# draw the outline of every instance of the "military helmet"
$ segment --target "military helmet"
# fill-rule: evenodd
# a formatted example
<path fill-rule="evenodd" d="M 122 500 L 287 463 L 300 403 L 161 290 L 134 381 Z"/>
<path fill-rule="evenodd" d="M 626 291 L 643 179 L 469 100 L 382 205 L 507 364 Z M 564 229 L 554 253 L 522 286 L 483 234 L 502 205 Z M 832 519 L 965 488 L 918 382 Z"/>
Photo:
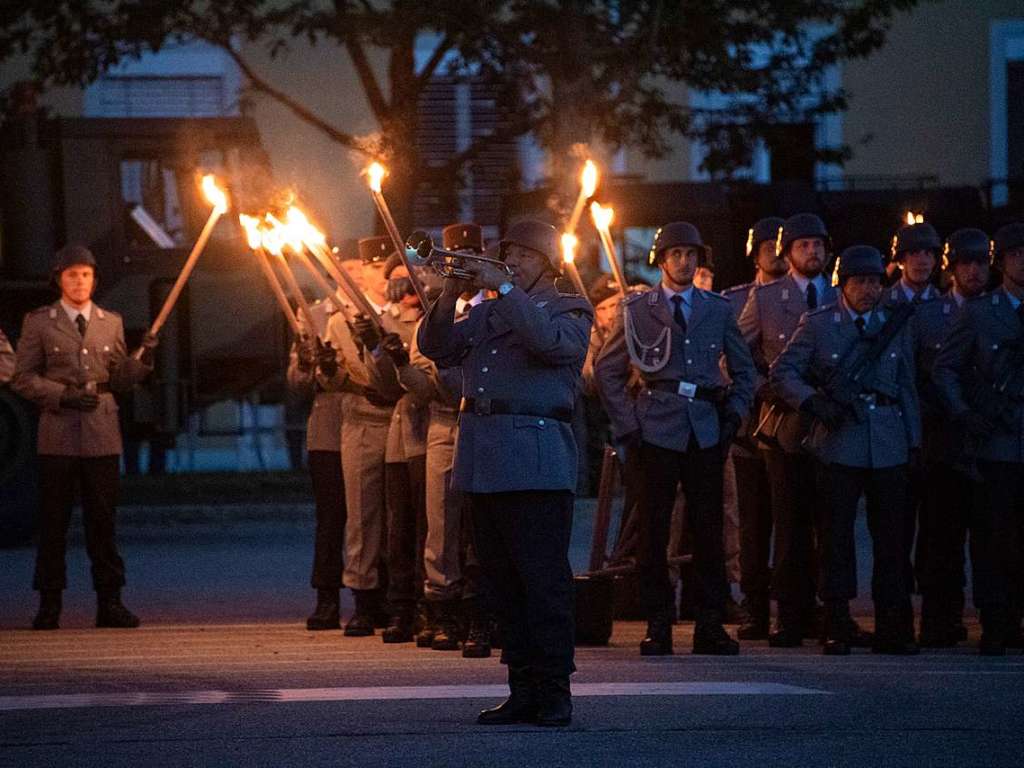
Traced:
<path fill-rule="evenodd" d="M 51 273 L 50 285 L 56 290 L 60 290 L 60 275 L 67 269 L 73 266 L 88 266 L 93 268 L 94 272 L 97 268 L 97 263 L 93 254 L 87 247 L 79 243 L 68 243 L 55 254 L 55 261 Z"/>
<path fill-rule="evenodd" d="M 785 223 L 782 218 L 773 216 L 760 219 L 749 229 L 746 247 L 746 255 L 756 259 L 760 244 L 767 241 L 778 242 L 779 234 Z"/>
<path fill-rule="evenodd" d="M 484 249 L 482 228 L 474 223 L 454 223 L 443 228 L 442 235 L 443 242 L 442 249 L 447 250 L 472 250 L 480 254 Z"/>
<path fill-rule="evenodd" d="M 664 251 L 678 247 L 696 247 L 700 252 L 697 266 L 710 266 L 712 259 L 712 248 L 705 244 L 697 227 L 688 222 L 673 222 L 660 227 L 657 231 L 648 256 L 648 265 L 657 266 L 660 262 L 661 255 Z"/>
<path fill-rule="evenodd" d="M 853 276 L 874 275 L 884 278 L 885 268 L 883 256 L 877 248 L 867 245 L 855 245 L 847 248 L 842 252 L 839 258 L 837 272 L 838 282 L 841 286 L 846 279 Z"/>
<path fill-rule="evenodd" d="M 930 251 L 937 257 L 941 254 L 943 247 L 942 240 L 935 228 L 930 223 L 923 222 L 902 226 L 893 237 L 891 252 L 894 259 L 900 260 L 902 254 L 919 251 Z"/>
<path fill-rule="evenodd" d="M 523 220 L 511 225 L 500 242 L 500 259 L 504 261 L 507 254 L 507 248 L 512 245 L 517 245 L 540 254 L 546 257 L 550 267 L 556 270 L 560 270 L 561 259 L 558 234 L 555 228 L 549 224 L 535 220 Z"/>
<path fill-rule="evenodd" d="M 993 239 L 994 256 L 1000 260 L 1005 252 L 1011 250 L 1024 247 L 1024 222 L 1015 222 L 1003 226 L 997 230 Z"/>
<path fill-rule="evenodd" d="M 831 250 L 831 241 L 826 226 L 820 217 L 811 213 L 798 213 L 786 219 L 778 236 L 778 252 L 782 255 L 787 254 L 793 242 L 798 239 L 815 238 L 820 238 L 826 242 L 826 250 Z"/>
<path fill-rule="evenodd" d="M 613 275 L 605 273 L 601 273 L 590 284 L 588 293 L 592 304 L 596 306 L 619 293 L 618 284 Z"/>
<path fill-rule="evenodd" d="M 981 261 L 990 262 L 992 253 L 992 244 L 988 236 L 984 231 L 974 228 L 965 228 L 956 231 L 950 235 L 945 244 L 943 255 L 943 267 L 948 268 L 959 261 Z"/>
<path fill-rule="evenodd" d="M 394 250 L 388 237 L 376 237 L 361 238 L 358 242 L 358 250 L 361 261 L 365 264 L 377 262 L 385 262 Z"/>

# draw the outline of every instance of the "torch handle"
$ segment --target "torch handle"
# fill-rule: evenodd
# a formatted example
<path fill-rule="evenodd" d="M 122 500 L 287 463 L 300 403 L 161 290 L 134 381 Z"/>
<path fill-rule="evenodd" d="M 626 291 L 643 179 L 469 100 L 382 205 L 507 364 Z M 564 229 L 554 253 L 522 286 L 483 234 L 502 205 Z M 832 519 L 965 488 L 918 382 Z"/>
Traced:
<path fill-rule="evenodd" d="M 270 264 L 266 252 L 261 249 L 253 251 L 262 272 L 268 283 L 289 325 L 296 336 L 301 336 L 301 328 L 281 285 Z"/>
<path fill-rule="evenodd" d="M 587 198 L 583 195 L 583 190 L 581 190 L 570 216 L 569 220 L 565 229 L 568 234 L 575 234 L 578 225 L 583 213 Z"/>
<path fill-rule="evenodd" d="M 407 256 L 404 243 L 398 230 L 382 192 L 371 190 L 371 194 L 377 207 L 393 245 L 400 257 L 407 270 L 410 281 L 424 311 L 428 308 L 426 294 L 421 281 L 415 271 Z"/>
<path fill-rule="evenodd" d="M 321 245 L 308 242 L 306 244 L 339 286 L 347 293 L 355 308 L 362 314 L 369 318 L 376 326 L 379 332 L 384 333 L 383 325 L 378 314 L 369 303 L 365 296 L 352 277 L 342 268 L 337 267 L 328 251 Z"/>
<path fill-rule="evenodd" d="M 278 259 L 279 264 L 284 281 L 297 305 L 300 313 L 308 328 L 310 334 L 320 338 L 316 329 L 317 327 L 308 302 L 302 292 L 289 266 L 282 255 Z"/>
<path fill-rule="evenodd" d="M 626 293 L 626 285 L 625 278 L 621 264 L 619 262 L 614 243 L 608 230 L 603 227 L 597 227 L 602 246 L 608 260 L 616 281 L 620 295 L 625 299 Z"/>
<path fill-rule="evenodd" d="M 337 299 L 337 290 L 330 285 L 305 252 L 295 252 L 296 257 L 324 293 L 326 298 L 330 300 L 337 305 L 347 321 L 351 322 L 352 317 L 347 308 L 342 302 Z"/>
<path fill-rule="evenodd" d="M 581 276 L 575 263 L 571 261 L 563 261 L 563 266 L 564 270 L 568 275 L 570 279 L 581 296 L 590 301 L 589 297 L 582 280 Z"/>

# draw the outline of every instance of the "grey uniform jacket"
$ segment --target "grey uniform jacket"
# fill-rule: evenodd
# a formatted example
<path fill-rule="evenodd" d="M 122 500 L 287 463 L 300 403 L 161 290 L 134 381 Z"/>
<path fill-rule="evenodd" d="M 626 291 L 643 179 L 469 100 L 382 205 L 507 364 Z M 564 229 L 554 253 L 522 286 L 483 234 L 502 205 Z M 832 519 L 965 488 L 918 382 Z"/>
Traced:
<path fill-rule="evenodd" d="M 419 349 L 441 368 L 462 365 L 462 395 L 480 400 L 516 402 L 537 413 L 560 409 L 571 412 L 575 401 L 593 319 L 593 310 L 585 299 L 576 295 L 562 295 L 550 284 L 537 287 L 529 295 L 517 286 L 506 296 L 479 303 L 462 322 L 454 323 L 454 314 L 438 311 L 439 301 L 432 306 L 418 332 Z M 528 490 L 575 490 L 577 480 L 577 448 L 570 422 L 521 413 L 485 415 L 463 411 L 460 418 L 452 486 L 472 494 Z"/>
<path fill-rule="evenodd" d="M 685 335 L 675 323 L 660 286 L 648 291 L 630 296 L 624 307 L 623 318 L 617 321 L 595 365 L 599 390 L 610 419 L 613 438 L 617 440 L 638 431 L 645 442 L 679 452 L 686 451 L 692 435 L 701 449 L 713 446 L 720 441 L 719 413 L 715 403 L 643 386 L 636 400 L 626 391 L 632 361 L 627 340 L 626 312 L 638 342 L 649 348 L 651 360 L 665 357 L 665 350 L 654 345 L 667 328 L 670 351 L 662 368 L 652 372 L 639 370 L 644 385 L 654 381 L 685 382 L 707 388 L 729 387 L 725 405 L 742 418 L 748 413 L 753 399 L 755 372 L 753 361 L 739 331 L 729 302 L 721 295 L 693 288 L 692 307 Z M 719 364 L 724 353 L 728 380 Z"/>
<path fill-rule="evenodd" d="M 917 371 L 917 384 L 923 431 L 923 451 L 927 460 L 954 463 L 960 455 L 959 436 L 953 427 L 933 377 L 935 361 L 961 311 L 961 307 L 951 293 L 919 305 L 912 319 L 916 345 Z"/>
<path fill-rule="evenodd" d="M 84 339 L 68 317 L 60 302 L 30 311 L 25 317 L 16 358 L 16 366 L 12 386 L 17 393 L 36 404 L 40 409 L 38 452 L 44 455 L 95 457 L 121 454 L 122 447 L 116 403 L 111 392 L 101 392 L 97 409 L 87 412 L 62 408 L 59 402 L 67 386 L 83 386 L 90 382 L 106 386 L 115 391 L 128 391 L 149 374 L 152 369 L 126 354 L 122 320 L 119 314 L 93 306 Z"/>
<path fill-rule="evenodd" d="M 426 449 L 426 436 L 429 423 L 428 403 L 402 386 L 400 370 L 396 370 L 390 355 L 378 355 L 375 361 L 378 367 L 387 374 L 388 381 L 393 381 L 399 386 L 400 398 L 392 413 L 389 428 L 386 452 L 386 462 L 405 462 L 412 458 L 425 455 Z M 384 315 L 385 329 L 398 334 L 407 347 L 411 347 L 412 339 L 422 314 L 418 307 L 394 307 Z"/>
<path fill-rule="evenodd" d="M 884 468 L 908 463 L 910 449 L 920 447 L 920 416 L 916 393 L 913 332 L 905 325 L 887 347 L 869 375 L 863 382 L 865 392 L 883 395 L 898 404 L 892 405 L 857 404 L 855 418 L 848 418 L 837 430 L 828 430 L 821 422 L 814 421 L 805 445 L 822 463 L 864 468 Z M 809 397 L 819 391 L 820 384 L 843 359 L 849 348 L 860 340 L 860 335 L 842 299 L 836 303 L 805 314 L 791 340 L 770 369 L 770 385 L 797 412 Z M 869 339 L 880 331 L 889 315 L 883 308 L 877 308 L 873 313 L 864 338 Z"/>
<path fill-rule="evenodd" d="M 738 321 L 741 332 L 749 347 L 759 374 L 767 381 L 769 367 L 781 353 L 793 335 L 807 307 L 806 298 L 795 279 L 789 274 L 777 280 L 755 287 L 751 292 Z M 769 384 L 760 391 L 763 403 L 756 419 L 758 424 L 764 423 L 764 432 L 773 434 L 782 450 L 791 453 L 799 452 L 810 424 L 806 417 L 787 408 L 783 399 Z M 828 285 L 819 298 L 819 307 L 833 303 L 837 298 L 834 288 Z"/>
<path fill-rule="evenodd" d="M 940 298 L 941 294 L 935 286 L 930 284 L 925 287 L 915 299 L 908 298 L 901 282 L 897 283 L 886 289 L 883 295 L 883 304 L 892 305 L 906 303 L 913 300 L 919 303 L 931 302 L 936 299 Z"/>
<path fill-rule="evenodd" d="M 12 378 L 15 368 L 15 353 L 5 334 L 0 329 L 0 384 L 8 383 Z"/>
<path fill-rule="evenodd" d="M 991 293 L 966 302 L 946 341 L 935 360 L 933 377 L 940 396 L 951 415 L 956 415 L 968 409 L 978 409 L 978 403 L 985 397 L 992 403 L 991 387 L 997 368 L 1002 366 L 1009 344 L 1024 343 L 1024 330 L 1003 287 Z M 997 423 L 997 428 L 990 439 L 983 441 L 976 452 L 977 458 L 988 461 L 1018 463 L 1024 462 L 1024 395 L 1019 386 L 1022 377 L 1017 376 L 1018 391 L 1007 392 L 1006 409 Z"/>

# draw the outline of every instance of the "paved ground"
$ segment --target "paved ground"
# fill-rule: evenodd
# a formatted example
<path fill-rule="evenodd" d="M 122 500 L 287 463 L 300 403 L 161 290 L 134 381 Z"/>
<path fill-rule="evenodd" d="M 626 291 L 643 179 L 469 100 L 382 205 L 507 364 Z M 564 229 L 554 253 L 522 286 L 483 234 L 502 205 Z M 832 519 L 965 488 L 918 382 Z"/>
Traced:
<path fill-rule="evenodd" d="M 457 654 L 381 645 L 379 638 L 345 639 L 338 633 L 308 633 L 301 626 L 312 594 L 306 585 L 310 529 L 304 508 L 274 513 L 210 515 L 135 511 L 123 531 L 132 587 L 125 595 L 146 621 L 137 631 L 91 630 L 92 598 L 84 584 L 88 566 L 78 545 L 68 559 L 72 582 L 63 630 L 44 634 L 23 630 L 35 606 L 28 584 L 32 559 L 30 550 L 0 551 L 0 766 L 301 765 L 473 766 L 774 765 L 941 766 L 1022 764 L 1024 738 L 1019 716 L 1024 656 L 982 660 L 968 647 L 901 660 L 860 653 L 846 659 L 824 659 L 813 646 L 791 651 L 768 650 L 765 643 L 745 643 L 742 656 L 723 660 L 689 656 L 690 626 L 676 627 L 677 657 L 642 660 L 635 650 L 643 629 L 639 623 L 617 623 L 610 647 L 579 649 L 575 719 L 571 729 L 554 732 L 528 727 L 482 729 L 472 724 L 476 710 L 499 698 L 505 674 L 496 660 L 464 660 Z M 573 559 L 585 557 L 586 515 L 582 515 Z"/>

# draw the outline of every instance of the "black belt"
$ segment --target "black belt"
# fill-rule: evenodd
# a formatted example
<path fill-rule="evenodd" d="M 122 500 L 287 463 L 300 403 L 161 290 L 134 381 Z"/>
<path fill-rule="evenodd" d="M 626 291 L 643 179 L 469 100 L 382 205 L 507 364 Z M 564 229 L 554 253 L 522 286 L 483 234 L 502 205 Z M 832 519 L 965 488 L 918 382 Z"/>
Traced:
<path fill-rule="evenodd" d="M 699 399 L 719 404 L 725 400 L 727 392 L 726 387 L 708 387 L 690 384 L 680 380 L 657 380 L 644 382 L 647 389 L 671 393 L 690 398 Z"/>
<path fill-rule="evenodd" d="M 492 415 L 519 415 L 553 419 L 571 424 L 573 412 L 571 408 L 555 407 L 546 407 L 524 401 L 483 398 L 463 398 L 460 408 L 462 412 L 483 416 Z"/>
<path fill-rule="evenodd" d="M 887 395 L 880 393 L 867 391 L 860 393 L 859 398 L 868 403 L 880 407 L 891 407 L 900 405 L 900 401 Z"/>

